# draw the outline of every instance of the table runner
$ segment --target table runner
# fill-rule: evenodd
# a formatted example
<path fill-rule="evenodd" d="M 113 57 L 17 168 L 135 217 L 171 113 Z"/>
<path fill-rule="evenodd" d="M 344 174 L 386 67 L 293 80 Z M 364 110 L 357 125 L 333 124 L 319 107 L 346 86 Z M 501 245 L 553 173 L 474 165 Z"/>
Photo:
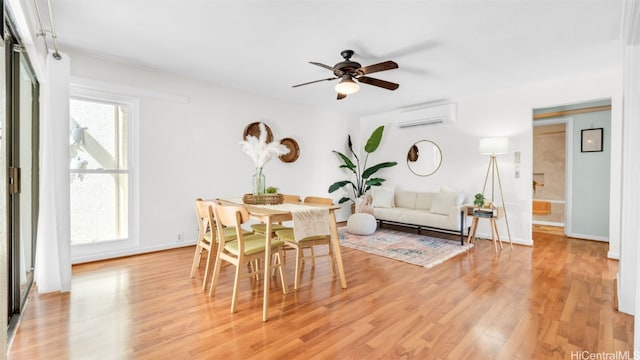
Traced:
<path fill-rule="evenodd" d="M 297 241 L 306 237 L 330 234 L 329 219 L 329 213 L 328 209 L 321 207 L 302 204 L 283 203 L 275 205 L 251 205 L 251 206 L 280 211 L 290 212 L 292 215 L 294 235 L 294 239 Z M 226 201 L 241 204 L 243 204 L 242 198 L 231 198 L 227 199 L 220 199 Z"/>
<path fill-rule="evenodd" d="M 282 203 L 284 204 L 272 205 L 255 205 L 261 207 L 281 211 L 286 211 L 291 212 L 293 221 L 294 239 L 298 241 L 309 236 L 328 235 L 330 234 L 329 222 L 329 213 L 328 209 L 314 206 L 308 206 L 301 204 L 292 204 Z"/>

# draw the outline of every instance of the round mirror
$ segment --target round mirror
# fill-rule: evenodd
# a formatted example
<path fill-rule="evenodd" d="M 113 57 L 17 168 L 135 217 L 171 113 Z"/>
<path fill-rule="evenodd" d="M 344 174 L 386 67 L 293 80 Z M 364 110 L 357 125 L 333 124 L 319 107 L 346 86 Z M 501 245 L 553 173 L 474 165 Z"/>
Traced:
<path fill-rule="evenodd" d="M 419 176 L 427 176 L 431 175 L 437 171 L 441 164 L 442 158 L 442 154 L 440 149 L 434 142 L 427 140 L 421 140 L 411 146 L 407 154 L 407 164 L 411 172 Z"/>

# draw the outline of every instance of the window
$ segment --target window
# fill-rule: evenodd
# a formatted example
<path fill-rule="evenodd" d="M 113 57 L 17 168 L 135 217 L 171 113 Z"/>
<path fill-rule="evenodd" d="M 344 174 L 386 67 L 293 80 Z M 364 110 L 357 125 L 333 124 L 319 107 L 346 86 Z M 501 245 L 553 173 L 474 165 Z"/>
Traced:
<path fill-rule="evenodd" d="M 103 95 L 87 96 L 87 92 L 73 91 L 70 103 L 70 163 L 70 195 L 71 243 L 72 247 L 98 245 L 92 253 L 114 250 L 114 247 L 104 248 L 106 243 L 126 243 L 132 240 L 131 230 L 133 169 L 131 146 L 134 140 L 131 131 L 135 113 L 135 102 Z"/>

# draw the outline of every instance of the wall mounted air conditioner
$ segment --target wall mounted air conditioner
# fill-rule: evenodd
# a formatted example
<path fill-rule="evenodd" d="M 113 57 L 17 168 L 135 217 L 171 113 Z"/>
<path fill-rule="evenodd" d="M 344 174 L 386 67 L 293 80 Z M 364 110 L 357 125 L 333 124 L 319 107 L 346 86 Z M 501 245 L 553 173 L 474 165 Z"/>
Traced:
<path fill-rule="evenodd" d="M 402 128 L 416 126 L 445 123 L 455 121 L 456 111 L 456 104 L 446 104 L 403 111 L 397 114 L 397 127 Z"/>

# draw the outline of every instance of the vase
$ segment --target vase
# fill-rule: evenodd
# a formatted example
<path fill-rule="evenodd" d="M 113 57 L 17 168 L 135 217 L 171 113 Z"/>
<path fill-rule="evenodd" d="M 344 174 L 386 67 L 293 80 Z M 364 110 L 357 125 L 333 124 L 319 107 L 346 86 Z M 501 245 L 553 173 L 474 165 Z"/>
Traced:
<path fill-rule="evenodd" d="M 264 194 L 266 191 L 266 182 L 265 177 L 262 171 L 262 170 L 261 166 L 260 168 L 256 168 L 256 172 L 253 176 L 253 194 L 255 195 Z"/>
<path fill-rule="evenodd" d="M 363 203 L 364 201 L 363 197 L 357 197 L 354 202 L 354 206 L 352 209 L 353 213 L 358 213 L 362 212 Z"/>

